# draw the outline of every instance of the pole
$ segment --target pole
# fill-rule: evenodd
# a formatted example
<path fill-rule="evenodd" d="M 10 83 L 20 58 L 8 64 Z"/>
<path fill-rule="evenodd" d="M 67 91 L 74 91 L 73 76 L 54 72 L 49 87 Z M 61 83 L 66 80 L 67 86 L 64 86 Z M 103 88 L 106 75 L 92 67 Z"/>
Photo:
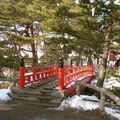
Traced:
<path fill-rule="evenodd" d="M 23 57 L 20 61 L 19 73 L 20 75 L 20 88 L 24 88 L 25 80 L 24 72 L 25 68 L 24 69 L 25 66 L 24 59 Z"/>
<path fill-rule="evenodd" d="M 64 66 L 63 58 L 61 58 L 59 59 L 59 63 L 58 76 L 58 86 L 59 90 L 63 90 L 64 88 L 64 70 L 63 66 Z"/>
<path fill-rule="evenodd" d="M 24 67 L 20 67 L 19 69 L 20 79 L 20 88 L 24 88 L 25 81 L 24 72 Z"/>

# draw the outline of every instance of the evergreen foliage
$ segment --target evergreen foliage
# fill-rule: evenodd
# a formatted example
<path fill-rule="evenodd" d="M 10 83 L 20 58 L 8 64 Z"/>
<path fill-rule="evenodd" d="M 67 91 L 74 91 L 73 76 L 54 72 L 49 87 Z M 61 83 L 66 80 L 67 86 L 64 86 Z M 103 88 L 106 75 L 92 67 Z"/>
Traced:
<path fill-rule="evenodd" d="M 108 32 L 109 25 L 112 27 L 112 31 L 109 36 L 110 49 L 120 51 L 119 42 L 120 44 L 120 33 L 119 35 L 120 27 L 120 6 L 112 3 L 114 2 L 110 0 L 110 4 L 106 5 L 105 2 L 99 1 L 92 2 L 92 3 L 88 0 L 80 0 L 79 4 L 72 0 L 12 0 L 6 1 L 4 0 L 0 2 L 0 35 L 4 35 L 4 40 L 0 40 L 0 48 L 1 58 L 3 58 L 6 56 L 9 58 L 9 56 L 14 56 L 15 61 L 16 59 L 15 55 L 19 58 L 23 57 L 21 52 L 28 52 L 32 53 L 32 64 L 35 65 L 38 63 L 38 59 L 41 63 L 45 61 L 49 64 L 50 63 L 54 64 L 57 59 L 62 56 L 63 56 L 66 60 L 73 51 L 77 56 L 72 56 L 75 61 L 79 63 L 83 56 L 90 58 L 92 57 L 97 58 L 103 53 L 104 53 L 103 46 L 106 35 Z M 43 56 L 39 59 L 37 50 L 39 49 L 43 50 Z M 44 40 L 45 46 L 41 48 L 40 42 Z M 33 26 L 35 21 L 39 23 L 37 26 Z M 28 45 L 30 49 L 23 48 Z M 1 66 L 6 66 L 2 63 L 2 59 L 1 60 Z M 26 53 L 26 61 L 29 57 Z M 116 42 L 119 44 L 112 44 Z"/>

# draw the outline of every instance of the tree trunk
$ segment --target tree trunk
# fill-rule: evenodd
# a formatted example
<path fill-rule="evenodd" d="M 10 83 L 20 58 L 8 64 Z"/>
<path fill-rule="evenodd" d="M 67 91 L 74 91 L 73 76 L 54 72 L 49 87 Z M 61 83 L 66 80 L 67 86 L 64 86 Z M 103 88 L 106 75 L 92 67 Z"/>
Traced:
<path fill-rule="evenodd" d="M 79 65 L 83 66 L 81 65 L 83 65 L 82 53 L 83 52 L 79 53 Z"/>
<path fill-rule="evenodd" d="M 100 92 L 101 101 L 100 102 L 100 111 L 104 111 L 105 105 L 105 94 L 102 92 Z"/>
<path fill-rule="evenodd" d="M 34 41 L 33 41 L 31 45 L 32 51 L 33 61 L 33 65 L 37 65 L 38 61 L 37 63 L 37 50 L 36 52 Z"/>
<path fill-rule="evenodd" d="M 103 57 L 100 61 L 99 66 L 99 78 L 97 84 L 98 87 L 103 87 L 103 85 L 105 77 L 107 64 L 107 60 L 109 51 L 109 47 L 110 37 L 112 31 L 112 27 L 113 26 L 109 25 L 107 32 L 105 36 L 104 44 L 103 53 Z"/>
<path fill-rule="evenodd" d="M 88 65 L 94 64 L 93 63 L 92 58 L 90 57 L 88 57 L 87 64 Z"/>
<path fill-rule="evenodd" d="M 37 60 L 38 56 L 37 58 L 37 52 L 35 46 L 35 44 L 33 39 L 31 45 L 32 51 L 33 61 L 33 65 L 36 66 L 38 62 L 38 58 Z M 34 40 L 34 34 L 33 31 L 33 27 L 30 27 L 31 32 L 31 36 Z"/>
<path fill-rule="evenodd" d="M 83 65 L 82 52 L 77 53 L 79 54 L 77 61 L 76 66 L 80 66 L 78 65 L 82 66 Z"/>
<path fill-rule="evenodd" d="M 61 56 L 65 59 L 63 60 L 67 60 L 66 51 L 66 45 L 64 43 L 62 50 L 63 54 L 62 52 L 63 56 Z"/>

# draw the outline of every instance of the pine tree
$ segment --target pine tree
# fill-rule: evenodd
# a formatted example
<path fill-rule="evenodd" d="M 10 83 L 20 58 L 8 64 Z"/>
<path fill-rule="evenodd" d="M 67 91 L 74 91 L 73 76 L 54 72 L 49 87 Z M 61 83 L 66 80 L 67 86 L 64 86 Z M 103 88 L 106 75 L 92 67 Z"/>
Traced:
<path fill-rule="evenodd" d="M 94 31 L 94 29 L 95 25 L 93 28 L 92 24 L 94 24 L 94 20 L 88 18 L 92 17 L 91 16 L 91 13 L 90 13 L 82 7 L 74 2 L 73 0 L 66 0 L 62 1 L 58 1 L 55 5 L 55 1 L 51 6 L 53 6 L 49 9 L 47 16 L 48 19 L 42 23 L 43 27 L 46 31 L 50 32 L 55 35 L 51 40 L 49 39 L 50 44 L 55 43 L 59 46 L 62 46 L 61 50 L 63 51 L 63 55 L 64 59 L 67 59 L 68 55 L 73 51 L 74 51 L 79 54 L 84 54 L 93 53 L 95 57 L 96 55 L 97 57 L 97 53 L 100 53 L 101 50 L 100 47 L 98 47 L 101 42 L 102 34 L 101 35 L 97 33 L 99 31 Z M 52 7 L 52 11 L 50 10 Z M 49 2 L 46 3 L 49 4 Z"/>
<path fill-rule="evenodd" d="M 103 85 L 104 80 L 106 72 L 107 64 L 107 60 L 109 51 L 109 47 L 113 42 L 113 40 L 119 39 L 119 35 L 114 33 L 117 33 L 119 30 L 118 29 L 120 25 L 119 19 L 120 20 L 119 16 L 120 12 L 120 6 L 116 4 L 114 4 L 114 1 L 109 1 L 109 4 L 106 3 L 108 2 L 99 1 L 95 1 L 92 3 L 91 3 L 88 1 L 84 2 L 86 1 L 82 0 L 83 4 L 85 8 L 90 9 L 94 8 L 95 9 L 94 18 L 98 24 L 98 26 L 99 32 L 100 32 L 104 35 L 103 48 L 103 53 L 99 69 L 99 79 L 97 85 L 100 87 L 104 86 Z M 117 30 L 116 32 L 113 30 Z M 100 18 L 101 16 L 101 20 Z"/>
<path fill-rule="evenodd" d="M 39 12 L 41 12 L 34 7 L 37 7 L 33 4 L 34 2 L 34 0 L 30 0 L 26 1 L 25 0 L 21 0 L 13 1 L 15 0 L 11 0 L 9 1 L 3 1 L 0 5 L 0 14 L 1 12 L 0 21 L 0 26 L 4 26 L 3 27 L 3 28 L 1 27 L 1 32 L 2 30 L 3 34 L 7 34 L 8 40 L 10 41 L 11 39 L 13 43 L 17 44 L 15 51 L 19 52 L 23 51 L 27 51 L 32 52 L 33 60 L 33 64 L 37 64 L 37 54 L 35 42 L 34 26 L 33 25 L 34 21 L 38 20 L 40 19 L 40 15 Z M 23 45 L 27 44 L 31 46 L 31 50 L 26 50 L 21 46 L 25 46 Z M 17 30 L 22 27 L 23 28 L 25 28 L 22 30 Z M 11 31 L 11 27 L 13 28 Z M 39 26 L 38 27 L 39 29 Z M 19 54 L 20 56 L 20 53 Z"/>

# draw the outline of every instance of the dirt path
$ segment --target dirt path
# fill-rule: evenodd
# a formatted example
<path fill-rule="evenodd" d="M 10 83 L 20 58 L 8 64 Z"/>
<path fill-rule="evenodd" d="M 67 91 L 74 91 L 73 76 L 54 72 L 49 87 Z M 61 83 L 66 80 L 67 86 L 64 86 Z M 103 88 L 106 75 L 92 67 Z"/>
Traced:
<path fill-rule="evenodd" d="M 29 104 L 24 102 L 25 103 L 18 101 L 17 102 L 3 103 L 0 104 L 0 120 L 114 120 L 116 119 L 111 119 L 110 117 L 100 113 L 99 111 L 85 111 L 69 110 L 60 111 L 58 110 L 54 110 L 43 108 L 39 106 Z"/>

